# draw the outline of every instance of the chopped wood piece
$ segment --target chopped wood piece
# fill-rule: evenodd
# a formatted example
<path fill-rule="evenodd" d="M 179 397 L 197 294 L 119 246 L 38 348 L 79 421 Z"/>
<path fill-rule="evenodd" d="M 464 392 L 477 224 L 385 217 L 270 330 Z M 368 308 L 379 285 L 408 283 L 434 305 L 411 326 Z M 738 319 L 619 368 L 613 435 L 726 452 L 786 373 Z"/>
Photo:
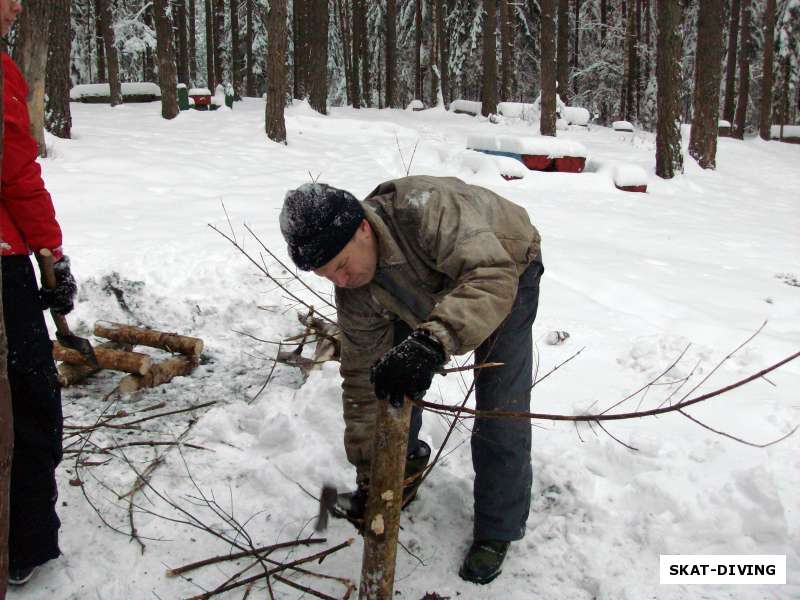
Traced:
<path fill-rule="evenodd" d="M 171 381 L 174 377 L 186 375 L 190 374 L 196 367 L 198 363 L 197 359 L 183 356 L 176 356 L 155 364 L 150 369 L 145 375 L 129 375 L 123 378 L 119 384 L 119 392 L 123 394 L 132 393 L 140 389 L 154 387 Z"/>
<path fill-rule="evenodd" d="M 88 364 L 75 365 L 67 363 L 63 363 L 58 366 L 58 375 L 59 381 L 63 388 L 79 383 L 100 370 L 99 366 L 96 367 Z M 117 350 L 119 351 L 130 352 L 133 347 L 129 344 L 121 344 L 109 341 L 96 346 L 95 350 L 100 349 Z"/>
<path fill-rule="evenodd" d="M 123 324 L 104 321 L 97 321 L 93 330 L 96 336 L 119 342 L 164 349 L 170 352 L 175 352 L 189 356 L 199 356 L 204 346 L 203 340 L 196 338 Z"/>
<path fill-rule="evenodd" d="M 104 349 L 98 347 L 94 350 L 99 367 L 114 370 L 143 375 L 147 373 L 151 366 L 152 362 L 150 357 L 141 353 Z M 88 365 L 88 362 L 78 351 L 66 348 L 56 341 L 53 346 L 53 356 L 56 360 L 75 365 Z"/>

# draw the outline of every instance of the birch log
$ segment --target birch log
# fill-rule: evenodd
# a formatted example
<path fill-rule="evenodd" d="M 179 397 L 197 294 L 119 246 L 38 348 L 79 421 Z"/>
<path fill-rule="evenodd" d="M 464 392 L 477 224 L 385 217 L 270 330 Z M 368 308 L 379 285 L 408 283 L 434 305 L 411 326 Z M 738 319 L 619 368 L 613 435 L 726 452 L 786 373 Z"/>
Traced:
<path fill-rule="evenodd" d="M 408 437 L 412 401 L 406 397 L 401 407 L 397 408 L 387 401 L 379 401 L 372 458 L 370 485 L 364 528 L 364 550 L 359 595 L 359 600 L 392 600 L 401 509 Z"/>
<path fill-rule="evenodd" d="M 132 393 L 141 389 L 154 387 L 171 381 L 174 377 L 188 375 L 195 369 L 198 363 L 196 359 L 183 356 L 177 356 L 157 363 L 153 365 L 145 375 L 138 375 L 132 374 L 125 377 L 120 381 L 118 388 L 121 394 L 127 394 Z"/>
<path fill-rule="evenodd" d="M 101 367 L 88 364 L 83 364 L 77 365 L 64 362 L 58 366 L 58 376 L 60 384 L 64 387 L 68 387 L 74 385 L 83 381 L 91 375 L 101 370 Z M 95 352 L 97 349 L 106 350 L 116 350 L 126 352 L 132 351 L 132 345 L 128 344 L 121 344 L 114 342 L 106 342 L 95 347 Z"/>
<path fill-rule="evenodd" d="M 103 321 L 97 321 L 94 328 L 94 335 L 121 343 L 159 348 L 172 352 L 183 354 L 192 357 L 197 356 L 203 351 L 204 343 L 200 338 L 191 337 L 128 325 Z"/>
<path fill-rule="evenodd" d="M 143 375 L 147 373 L 153 363 L 150 357 L 141 353 L 104 349 L 98 347 L 95 350 L 98 366 L 102 368 Z M 67 348 L 56 342 L 53 347 L 53 356 L 56 360 L 75 365 L 87 365 L 88 361 L 78 351 Z"/>

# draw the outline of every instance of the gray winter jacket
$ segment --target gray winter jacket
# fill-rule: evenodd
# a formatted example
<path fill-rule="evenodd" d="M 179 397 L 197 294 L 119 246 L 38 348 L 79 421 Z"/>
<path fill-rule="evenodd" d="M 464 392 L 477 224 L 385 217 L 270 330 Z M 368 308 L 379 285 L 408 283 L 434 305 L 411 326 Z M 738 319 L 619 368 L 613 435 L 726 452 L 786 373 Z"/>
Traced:
<path fill-rule="evenodd" d="M 360 480 L 368 476 L 376 400 L 368 377 L 371 365 L 393 345 L 394 321 L 399 319 L 411 326 L 427 329 L 440 340 L 448 355 L 464 354 L 475 349 L 498 327 L 509 313 L 516 294 L 519 276 L 540 253 L 540 236 L 523 208 L 484 188 L 468 185 L 458 179 L 427 176 L 413 176 L 387 182 L 379 186 L 363 201 L 366 217 L 378 239 L 379 254 L 376 275 L 370 284 L 356 289 L 335 288 L 338 322 L 342 330 L 341 367 L 345 424 L 345 444 L 350 461 L 357 466 Z"/>

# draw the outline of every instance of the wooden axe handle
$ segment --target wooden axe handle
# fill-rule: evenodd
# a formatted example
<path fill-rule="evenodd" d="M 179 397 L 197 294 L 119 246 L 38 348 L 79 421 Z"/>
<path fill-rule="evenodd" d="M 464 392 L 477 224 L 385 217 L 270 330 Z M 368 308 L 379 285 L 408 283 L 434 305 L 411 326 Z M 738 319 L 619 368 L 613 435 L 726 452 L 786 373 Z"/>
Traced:
<path fill-rule="evenodd" d="M 54 267 L 54 259 L 50 250 L 43 248 L 36 255 L 44 285 L 48 289 L 54 289 L 57 285 Z M 51 314 L 58 333 L 62 335 L 71 335 L 71 331 L 64 315 L 55 312 L 51 310 Z"/>

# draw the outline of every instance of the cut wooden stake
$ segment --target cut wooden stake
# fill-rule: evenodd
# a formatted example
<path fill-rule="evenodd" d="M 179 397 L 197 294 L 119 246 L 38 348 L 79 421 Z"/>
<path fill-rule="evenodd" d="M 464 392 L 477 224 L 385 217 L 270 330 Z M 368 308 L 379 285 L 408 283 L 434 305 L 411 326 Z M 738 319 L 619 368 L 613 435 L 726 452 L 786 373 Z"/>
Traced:
<path fill-rule="evenodd" d="M 139 353 L 97 348 L 95 353 L 99 367 L 109 369 L 142 375 L 146 374 L 151 367 L 152 361 L 149 356 Z M 66 348 L 57 342 L 53 345 L 53 356 L 56 360 L 75 365 L 88 365 L 89 363 L 80 352 Z"/>
<path fill-rule="evenodd" d="M 123 324 L 104 321 L 95 322 L 94 335 L 118 342 L 157 348 L 190 356 L 197 356 L 203 351 L 204 343 L 202 339 Z"/>
<path fill-rule="evenodd" d="M 379 401 L 372 457 L 370 484 L 364 527 L 364 550 L 359 595 L 360 600 L 392 600 L 401 509 L 409 427 L 412 402 L 407 396 L 401 407 L 397 408 L 387 401 Z"/>
<path fill-rule="evenodd" d="M 58 366 L 58 375 L 59 381 L 62 387 L 67 387 L 81 382 L 91 375 L 99 371 L 100 367 L 87 364 L 76 365 L 67 363 L 63 363 Z M 132 348 L 131 344 L 120 344 L 116 342 L 106 342 L 95 347 L 97 349 L 103 349 L 116 350 L 126 352 L 130 352 Z"/>
<path fill-rule="evenodd" d="M 197 366 L 197 360 L 186 356 L 177 356 L 152 365 L 148 372 L 143 375 L 128 375 L 121 380 L 118 387 L 120 393 L 125 394 L 132 393 L 141 389 L 154 387 L 171 381 L 174 377 L 186 375 L 190 374 Z"/>

